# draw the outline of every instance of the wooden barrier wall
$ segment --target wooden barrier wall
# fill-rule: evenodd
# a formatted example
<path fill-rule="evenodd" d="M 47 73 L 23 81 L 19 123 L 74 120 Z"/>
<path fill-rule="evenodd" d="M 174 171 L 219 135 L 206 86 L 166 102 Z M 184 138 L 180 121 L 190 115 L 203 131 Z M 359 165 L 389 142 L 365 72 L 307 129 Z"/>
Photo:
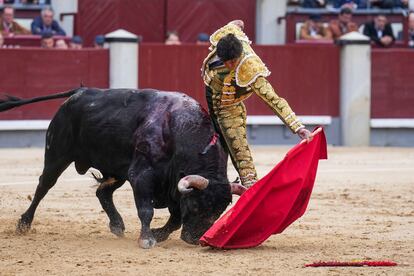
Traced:
<path fill-rule="evenodd" d="M 372 103 L 371 118 L 414 118 L 414 51 L 411 49 L 374 49 L 372 52 L 372 92 L 371 99 Z"/>
<path fill-rule="evenodd" d="M 0 93 L 10 94 L 20 97 L 29 98 L 54 93 L 61 92 L 79 87 L 81 83 L 86 86 L 105 88 L 109 86 L 109 54 L 108 50 L 85 49 L 83 50 L 50 50 L 35 48 L 26 48 L 24 49 L 0 49 Z M 0 120 L 13 119 L 50 119 L 55 113 L 63 100 L 53 100 L 45 102 L 36 103 L 0 113 Z"/>
<path fill-rule="evenodd" d="M 85 49 L 81 50 L 47 50 L 35 48 L 23 49 L 0 49 L 0 92 L 27 98 L 64 91 L 77 87 L 82 83 L 86 86 L 105 88 L 109 86 L 109 55 L 108 50 Z M 272 72 L 269 80 L 280 96 L 285 97 L 298 115 L 325 115 L 339 117 L 339 48 L 332 45 L 287 45 L 285 46 L 254 46 L 255 50 L 262 58 Z M 141 44 L 139 50 L 139 88 L 147 87 L 165 90 L 185 92 L 199 101 L 205 106 L 204 87 L 200 75 L 200 68 L 204 58 L 208 52 L 207 46 L 193 45 L 168 46 L 161 44 Z M 414 65 L 414 51 L 407 49 L 373 49 L 372 54 L 372 118 L 414 118 L 414 83 L 413 79 Z M 17 119 L 50 119 L 56 111 L 62 100 L 52 100 L 0 113 L 0 120 Z M 273 113 L 254 95 L 246 101 L 249 115 L 269 115 Z"/>
<path fill-rule="evenodd" d="M 120 28 L 125 29 L 135 34 L 142 36 L 144 42 L 158 42 L 159 43 L 164 42 L 167 31 L 176 30 L 180 35 L 182 42 L 195 42 L 197 38 L 198 33 L 205 32 L 210 34 L 218 28 L 235 19 L 242 19 L 245 23 L 245 32 L 251 39 L 255 39 L 255 26 L 256 4 L 256 0 L 142 0 L 79 0 L 79 11 L 76 17 L 76 28 L 77 34 L 83 37 L 86 46 L 92 46 L 94 37 L 99 34 L 105 34 Z"/>
<path fill-rule="evenodd" d="M 328 115 L 337 117 L 339 113 L 339 48 L 333 45 L 298 45 L 276 46 L 257 46 L 253 47 L 272 72 L 269 79 L 278 94 L 287 100 L 297 114 L 308 115 Z M 200 74 L 200 70 L 203 60 L 208 53 L 207 46 L 194 45 L 168 46 L 157 44 L 141 44 L 139 52 L 139 88 L 149 87 L 159 89 L 185 92 L 198 100 L 205 106 L 204 89 Z M 273 112 L 257 97 L 253 95 L 246 101 L 249 115 L 269 115 Z"/>

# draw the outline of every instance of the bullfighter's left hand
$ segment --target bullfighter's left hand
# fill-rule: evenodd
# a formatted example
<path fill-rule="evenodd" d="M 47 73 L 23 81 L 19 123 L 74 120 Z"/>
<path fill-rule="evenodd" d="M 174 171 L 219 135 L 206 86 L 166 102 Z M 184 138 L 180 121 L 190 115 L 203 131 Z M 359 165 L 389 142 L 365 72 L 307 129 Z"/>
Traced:
<path fill-rule="evenodd" d="M 313 137 L 312 133 L 308 130 L 305 128 L 301 128 L 303 129 L 300 129 L 297 133 L 299 137 L 303 140 L 305 139 L 308 142 L 312 141 Z"/>

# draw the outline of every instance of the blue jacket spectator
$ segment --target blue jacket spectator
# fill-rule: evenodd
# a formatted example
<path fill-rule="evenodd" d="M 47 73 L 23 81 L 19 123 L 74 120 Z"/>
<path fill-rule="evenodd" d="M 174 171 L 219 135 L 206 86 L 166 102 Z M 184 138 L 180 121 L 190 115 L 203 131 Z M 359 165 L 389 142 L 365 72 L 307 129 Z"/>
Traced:
<path fill-rule="evenodd" d="M 54 35 L 59 35 L 64 36 L 66 35 L 65 31 L 61 28 L 57 21 L 53 19 L 54 12 L 53 11 L 50 7 L 45 7 L 41 12 L 41 16 L 36 17 L 31 24 L 31 30 L 32 34 L 40 35 L 46 32 L 52 33 Z"/>

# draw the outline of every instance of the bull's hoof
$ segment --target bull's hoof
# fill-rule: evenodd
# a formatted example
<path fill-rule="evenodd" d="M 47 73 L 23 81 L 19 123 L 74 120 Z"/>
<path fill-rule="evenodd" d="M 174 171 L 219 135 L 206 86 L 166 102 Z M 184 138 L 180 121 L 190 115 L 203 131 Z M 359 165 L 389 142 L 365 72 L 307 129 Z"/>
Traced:
<path fill-rule="evenodd" d="M 153 248 L 156 244 L 156 240 L 154 238 L 144 239 L 140 238 L 139 241 L 139 246 L 144 249 L 149 249 Z"/>
<path fill-rule="evenodd" d="M 170 234 L 170 233 L 163 228 L 157 228 L 155 229 L 151 229 L 152 232 L 157 242 L 161 242 L 167 240 Z"/>
<path fill-rule="evenodd" d="M 31 226 L 31 224 L 29 223 L 23 222 L 22 219 L 19 219 L 18 223 L 17 221 L 16 229 L 16 233 L 20 235 L 25 234 L 30 230 Z"/>
<path fill-rule="evenodd" d="M 109 227 L 111 232 L 115 235 L 119 237 L 124 237 L 124 233 L 125 227 L 122 225 L 112 225 L 110 222 Z"/>
<path fill-rule="evenodd" d="M 197 238 L 193 238 L 191 235 L 187 234 L 181 233 L 181 237 L 180 238 L 187 243 L 193 245 L 199 245 L 199 239 Z"/>

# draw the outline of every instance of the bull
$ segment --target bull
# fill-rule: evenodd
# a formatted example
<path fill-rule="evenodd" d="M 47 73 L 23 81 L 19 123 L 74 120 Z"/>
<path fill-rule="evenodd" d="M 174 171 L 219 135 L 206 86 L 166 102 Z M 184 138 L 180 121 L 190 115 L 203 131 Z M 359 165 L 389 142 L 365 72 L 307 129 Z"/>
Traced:
<path fill-rule="evenodd" d="M 197 244 L 200 237 L 224 211 L 231 201 L 233 192 L 240 194 L 244 189 L 238 184 L 229 182 L 227 176 L 227 155 L 215 133 L 209 116 L 199 103 L 187 95 L 176 92 L 166 92 L 150 89 L 137 90 L 121 89 L 110 89 L 104 90 L 81 87 L 67 92 L 29 99 L 25 99 L 9 96 L 0 101 L 0 112 L 19 106 L 35 102 L 59 98 L 68 98 L 61 106 L 51 121 L 46 133 L 44 167 L 31 204 L 18 221 L 16 229 L 17 233 L 25 233 L 30 229 L 37 206 L 67 167 L 73 162 L 78 173 L 83 175 L 92 167 L 101 173 L 96 194 L 109 219 L 110 232 L 122 237 L 125 229 L 123 220 L 113 203 L 113 193 L 128 180 L 131 185 L 141 227 L 138 245 L 143 248 L 153 248 L 157 242 L 165 241 L 172 232 L 181 228 L 181 239 L 190 244 Z M 154 208 L 168 208 L 171 216 L 163 227 L 151 230 L 150 225 L 154 212 Z"/>

